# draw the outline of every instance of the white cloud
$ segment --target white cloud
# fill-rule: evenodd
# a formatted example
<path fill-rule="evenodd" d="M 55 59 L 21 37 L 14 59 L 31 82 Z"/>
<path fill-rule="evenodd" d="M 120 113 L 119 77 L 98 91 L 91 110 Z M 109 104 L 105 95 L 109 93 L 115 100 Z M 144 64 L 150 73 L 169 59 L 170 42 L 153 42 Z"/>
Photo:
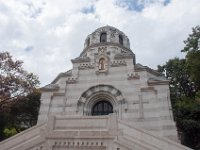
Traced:
<path fill-rule="evenodd" d="M 183 55 L 180 51 L 184 46 L 183 42 L 191 32 L 191 28 L 200 24 L 199 15 L 200 17 L 200 5 L 199 0 L 172 0 L 166 5 L 164 5 L 165 0 L 139 0 L 138 3 L 144 4 L 144 8 L 140 11 L 130 10 L 124 7 L 125 3 L 121 6 L 116 4 L 117 0 L 90 0 L 86 1 L 80 0 L 31 0 L 24 0 L 20 1 L 10 0 L 8 1 L 0 2 L 0 51 L 7 50 L 15 57 L 24 60 L 24 67 L 29 71 L 39 75 L 42 85 L 48 84 L 55 78 L 58 73 L 66 71 L 71 68 L 71 59 L 77 57 L 81 53 L 86 36 L 99 27 L 107 24 L 118 28 L 126 34 L 128 35 L 131 43 L 131 48 L 136 55 L 137 62 L 147 65 L 155 69 L 158 64 L 164 64 L 168 59 L 176 56 L 183 57 Z M 88 9 L 86 14 L 84 10 Z"/>

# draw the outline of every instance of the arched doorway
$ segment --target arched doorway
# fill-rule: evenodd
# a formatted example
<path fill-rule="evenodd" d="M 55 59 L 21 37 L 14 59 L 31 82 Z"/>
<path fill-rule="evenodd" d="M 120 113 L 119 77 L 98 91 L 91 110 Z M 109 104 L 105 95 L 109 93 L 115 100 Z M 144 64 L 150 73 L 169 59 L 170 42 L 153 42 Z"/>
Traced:
<path fill-rule="evenodd" d="M 101 84 L 99 85 L 93 86 L 88 89 L 84 92 L 83 92 L 78 101 L 77 106 L 77 114 L 82 115 L 88 116 L 97 115 L 106 115 L 110 113 L 116 113 L 121 119 L 121 112 L 125 110 L 127 108 L 127 104 L 121 92 L 117 89 L 111 85 L 105 85 Z"/>
<path fill-rule="evenodd" d="M 107 101 L 103 100 L 101 101 L 100 101 L 94 104 L 93 108 L 92 106 L 92 110 L 91 113 L 92 111 L 92 116 L 105 115 L 109 115 L 107 114 L 113 113 L 113 107 L 111 103 Z"/>

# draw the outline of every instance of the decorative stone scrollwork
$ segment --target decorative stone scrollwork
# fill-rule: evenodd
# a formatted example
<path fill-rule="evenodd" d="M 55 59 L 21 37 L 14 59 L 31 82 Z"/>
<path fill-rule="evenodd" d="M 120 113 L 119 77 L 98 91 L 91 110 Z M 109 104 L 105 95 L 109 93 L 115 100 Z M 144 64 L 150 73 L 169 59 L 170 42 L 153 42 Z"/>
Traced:
<path fill-rule="evenodd" d="M 127 79 L 130 80 L 140 79 L 140 76 L 136 73 L 132 73 L 128 74 L 128 75 Z"/>
<path fill-rule="evenodd" d="M 126 61 L 124 60 L 114 60 L 116 61 L 112 61 L 111 64 L 112 67 L 125 66 L 126 66 Z"/>
<path fill-rule="evenodd" d="M 104 53 L 107 51 L 107 47 L 98 47 L 98 52 L 99 54 Z"/>

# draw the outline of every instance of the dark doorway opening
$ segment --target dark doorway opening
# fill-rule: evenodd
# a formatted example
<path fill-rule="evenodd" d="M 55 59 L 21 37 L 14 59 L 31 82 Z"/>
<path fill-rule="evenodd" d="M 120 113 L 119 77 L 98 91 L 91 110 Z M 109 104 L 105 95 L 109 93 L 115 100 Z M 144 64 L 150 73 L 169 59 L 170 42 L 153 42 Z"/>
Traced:
<path fill-rule="evenodd" d="M 107 101 L 101 101 L 97 102 L 93 107 L 92 110 L 92 115 L 94 116 L 103 115 L 107 115 L 111 113 L 113 113 L 113 107 L 111 103 Z"/>

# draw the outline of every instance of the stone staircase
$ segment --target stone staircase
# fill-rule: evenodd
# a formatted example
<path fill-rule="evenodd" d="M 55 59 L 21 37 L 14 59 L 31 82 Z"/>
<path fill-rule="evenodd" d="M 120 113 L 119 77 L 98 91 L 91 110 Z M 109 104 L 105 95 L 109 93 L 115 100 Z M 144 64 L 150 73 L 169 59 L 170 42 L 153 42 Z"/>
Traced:
<path fill-rule="evenodd" d="M 118 136 L 118 140 L 116 140 L 116 143 L 118 143 L 122 145 L 124 145 L 119 147 L 123 147 L 125 145 L 133 150 L 189 150 L 191 149 L 180 144 L 170 140 L 166 138 L 161 137 L 154 135 L 148 131 L 147 131 L 143 129 L 136 128 L 128 123 L 121 120 L 118 120 L 118 129 L 122 131 L 120 135 Z"/>
<path fill-rule="evenodd" d="M 28 129 L 16 135 L 1 142 L 0 143 L 0 150 L 17 150 L 30 149 L 32 147 L 37 147 L 38 144 L 45 141 L 45 136 L 42 132 L 46 127 L 46 123 L 44 123 L 39 125 L 38 125 Z"/>
<path fill-rule="evenodd" d="M 121 120 L 118 120 L 115 114 L 105 116 L 55 116 L 49 117 L 48 122 L 36 126 L 22 132 L 4 141 L 0 142 L 0 150 L 67 150 L 130 150 L 188 150 L 190 149 L 180 144 L 164 138 L 156 136 L 145 130 L 136 128 L 129 124 Z"/>

